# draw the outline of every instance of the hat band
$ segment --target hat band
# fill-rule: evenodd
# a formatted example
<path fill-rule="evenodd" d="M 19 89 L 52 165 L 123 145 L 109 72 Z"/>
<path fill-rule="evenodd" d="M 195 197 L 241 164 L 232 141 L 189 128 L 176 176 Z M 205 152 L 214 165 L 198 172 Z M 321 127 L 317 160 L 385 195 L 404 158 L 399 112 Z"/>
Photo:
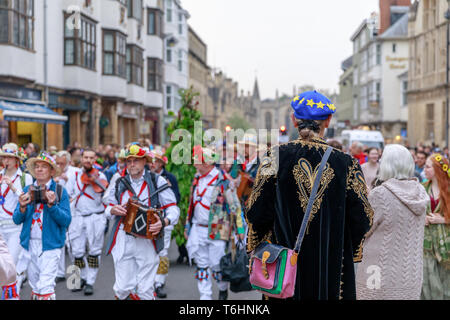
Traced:
<path fill-rule="evenodd" d="M 296 111 L 294 113 L 295 118 L 301 120 L 299 119 L 310 120 L 325 120 L 328 118 L 329 114 L 321 115 L 311 115 L 305 116 L 307 115 L 302 115 Z"/>

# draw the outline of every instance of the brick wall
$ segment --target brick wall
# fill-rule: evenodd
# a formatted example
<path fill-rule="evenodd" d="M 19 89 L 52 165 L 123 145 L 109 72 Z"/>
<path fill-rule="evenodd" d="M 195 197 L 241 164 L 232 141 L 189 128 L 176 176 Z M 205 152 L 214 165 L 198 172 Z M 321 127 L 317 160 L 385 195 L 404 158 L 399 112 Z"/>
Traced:
<path fill-rule="evenodd" d="M 380 31 L 379 33 L 380 35 L 386 30 L 390 27 L 390 7 L 393 6 L 408 6 L 408 8 L 411 4 L 411 0 L 381 0 L 379 1 L 380 9 Z"/>

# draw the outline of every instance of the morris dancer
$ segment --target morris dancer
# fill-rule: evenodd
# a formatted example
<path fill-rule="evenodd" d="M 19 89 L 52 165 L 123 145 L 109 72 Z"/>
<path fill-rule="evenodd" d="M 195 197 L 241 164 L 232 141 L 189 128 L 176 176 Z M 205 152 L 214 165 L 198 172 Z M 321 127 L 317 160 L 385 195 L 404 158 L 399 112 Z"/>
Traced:
<path fill-rule="evenodd" d="M 127 173 L 124 177 L 117 180 L 115 189 L 111 191 L 109 198 L 111 203 L 106 210 L 106 214 L 111 217 L 115 216 L 114 233 L 108 242 L 107 253 L 112 253 L 115 267 L 115 283 L 113 288 L 117 299 L 148 300 L 155 300 L 154 284 L 159 261 L 158 253 L 164 248 L 163 238 L 159 237 L 155 240 L 133 236 L 135 235 L 125 233 L 123 224 L 124 218 L 127 214 L 125 207 L 130 197 L 135 197 L 141 205 L 165 210 L 165 220 L 158 217 L 157 222 L 148 226 L 150 232 L 156 236 L 164 229 L 166 219 L 172 226 L 177 223 L 179 215 L 179 209 L 176 205 L 176 199 L 166 180 L 162 177 L 145 169 L 146 164 L 152 161 L 150 155 L 139 145 L 133 144 L 128 147 L 125 154 Z"/>
<path fill-rule="evenodd" d="M 20 168 L 21 163 L 25 156 L 23 150 L 13 143 L 9 143 L 4 145 L 0 151 L 0 156 L 5 167 L 0 173 L 0 233 L 3 237 L 13 258 L 17 271 L 17 284 L 12 284 L 7 288 L 3 288 L 4 292 L 13 291 L 17 294 L 9 297 L 13 299 L 18 297 L 21 285 L 25 277 L 25 273 L 27 265 L 27 260 L 20 245 L 20 237 L 21 227 L 14 224 L 12 217 L 20 196 L 25 186 L 32 184 L 32 177 L 28 174 L 24 173 Z M 19 263 L 19 257 L 21 258 Z"/>
<path fill-rule="evenodd" d="M 225 248 L 232 235 L 235 219 L 240 240 L 244 239 L 244 231 L 240 204 L 235 189 L 231 189 L 230 183 L 214 165 L 214 152 L 210 149 L 197 146 L 194 149 L 194 165 L 198 171 L 193 182 L 188 217 L 185 229 L 186 245 L 190 260 L 194 260 L 197 266 L 196 277 L 201 300 L 212 300 L 212 287 L 211 272 L 219 287 L 219 300 L 226 300 L 228 296 L 228 282 L 221 281 L 220 259 L 225 255 Z"/>
<path fill-rule="evenodd" d="M 93 184 L 91 183 L 86 184 L 82 182 L 82 176 L 91 174 L 94 175 L 98 173 L 97 183 L 105 182 L 105 192 L 107 186 L 106 177 L 103 173 L 99 172 L 93 167 L 97 157 L 95 151 L 89 149 L 85 149 L 82 154 L 82 165 L 83 167 L 81 172 L 75 172 L 75 182 L 69 186 L 69 194 L 75 194 L 74 205 L 75 212 L 73 219 L 73 224 L 70 228 L 70 241 L 72 248 L 72 254 L 75 259 L 75 265 L 81 269 L 81 281 L 80 288 L 73 289 L 74 292 L 84 289 L 84 295 L 91 295 L 95 292 L 93 288 L 97 275 L 100 262 L 100 256 L 103 248 L 106 219 L 104 212 L 106 207 L 102 202 L 103 192 L 95 192 Z M 84 258 L 87 253 L 87 269 Z M 86 244 L 88 244 L 89 251 L 86 251 Z M 74 193 L 71 188 L 75 189 Z"/>
<path fill-rule="evenodd" d="M 55 300 L 55 280 L 61 253 L 65 243 L 65 233 L 71 221 L 69 197 L 65 189 L 53 181 L 52 177 L 59 175 L 59 169 L 55 161 L 48 153 L 42 152 L 38 157 L 29 159 L 26 164 L 28 170 L 36 180 L 34 186 L 46 187 L 45 195 L 46 201 L 40 202 L 31 202 L 30 186 L 25 187 L 24 192 L 19 198 L 19 203 L 14 211 L 13 220 L 18 225 L 23 224 L 20 238 L 22 247 L 28 252 L 30 259 L 28 274 L 29 282 L 32 289 L 32 300 Z"/>

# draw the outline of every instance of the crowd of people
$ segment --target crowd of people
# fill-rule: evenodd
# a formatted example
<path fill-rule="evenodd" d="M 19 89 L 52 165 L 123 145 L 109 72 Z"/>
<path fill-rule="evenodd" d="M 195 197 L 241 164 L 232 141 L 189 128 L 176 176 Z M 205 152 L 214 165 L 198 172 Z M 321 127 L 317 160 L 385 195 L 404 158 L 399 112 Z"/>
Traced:
<path fill-rule="evenodd" d="M 217 281 L 220 301 L 228 298 L 229 283 L 222 278 L 221 261 L 230 247 L 246 249 L 252 260 L 259 248 L 267 242 L 290 248 L 294 246 L 317 174 L 321 180 L 307 222 L 306 234 L 301 245 L 294 299 L 450 299 L 450 173 L 448 148 L 441 150 L 434 146 L 407 147 L 396 144 L 387 145 L 384 149 L 368 148 L 361 142 L 354 142 L 347 150 L 336 141 L 324 141 L 324 133 L 336 109 L 329 99 L 315 91 L 296 96 L 292 102 L 292 122 L 299 132 L 299 139 L 268 148 L 258 144 L 257 135 L 247 134 L 236 144 L 217 147 L 195 146 L 191 153 L 196 173 L 191 185 L 189 204 L 184 229 L 185 249 L 188 260 L 195 263 L 198 292 L 202 300 L 213 300 L 212 281 Z M 168 252 L 172 233 L 180 218 L 180 192 L 176 177 L 165 169 L 168 162 L 164 147 L 153 145 L 147 139 L 125 145 L 100 145 L 96 149 L 84 148 L 77 143 L 62 150 L 52 147 L 43 152 L 33 143 L 20 147 L 11 142 L 1 147 L 0 154 L 0 282 L 2 299 L 19 299 L 21 286 L 27 280 L 32 290 L 32 299 L 41 300 L 55 299 L 55 283 L 65 279 L 66 250 L 71 264 L 79 267 L 81 280 L 79 286 L 70 290 L 92 296 L 103 253 L 113 256 L 115 281 L 113 287 L 116 299 L 146 300 L 168 297 L 164 288 L 169 270 Z M 317 173 L 322 157 L 331 145 L 332 150 L 324 168 Z"/>
<path fill-rule="evenodd" d="M 80 269 L 81 280 L 79 286 L 71 291 L 84 290 L 84 295 L 92 295 L 101 260 L 109 219 L 114 222 L 113 232 L 109 235 L 107 254 L 113 254 L 115 276 L 114 291 L 117 299 L 153 299 L 157 292 L 163 297 L 163 288 L 168 271 L 167 252 L 170 242 L 170 234 L 179 217 L 179 193 L 175 178 L 163 169 L 167 161 L 161 146 L 144 147 L 137 143 L 131 143 L 119 151 L 117 146 L 101 146 L 95 150 L 76 145 L 60 152 L 53 147 L 41 152 L 34 143 L 23 148 L 9 142 L 0 149 L 1 166 L 0 227 L 1 245 L 6 244 L 15 266 L 16 276 L 14 281 L 2 281 L 2 299 L 19 299 L 23 282 L 27 279 L 32 291 L 32 299 L 39 300 L 55 299 L 55 283 L 65 279 L 65 250 L 66 246 L 72 264 Z M 142 224 L 138 227 L 144 230 L 144 235 L 123 231 L 129 200 L 140 208 Z M 145 220 L 150 209 L 152 220 Z"/>
<path fill-rule="evenodd" d="M 70 289 L 74 292 L 83 290 L 85 295 L 92 295 L 101 261 L 102 253 L 112 254 L 115 272 L 115 282 L 113 286 L 116 299 L 150 299 L 167 297 L 164 287 L 169 270 L 168 250 L 171 243 L 171 234 L 180 217 L 179 204 L 180 195 L 177 178 L 165 169 L 168 159 L 165 154 L 165 148 L 144 140 L 132 143 L 122 148 L 117 145 L 99 146 L 95 149 L 83 148 L 77 143 L 63 151 L 53 147 L 41 152 L 38 145 L 31 143 L 21 147 L 13 143 L 5 144 L 0 151 L 0 193 L 0 248 L 7 247 L 16 269 L 15 281 L 2 280 L 2 299 L 19 299 L 22 286 L 27 280 L 32 290 L 32 299 L 39 300 L 55 299 L 55 284 L 66 279 L 66 250 L 71 263 L 80 269 L 80 286 Z M 257 145 L 247 140 L 241 143 L 245 146 L 245 158 L 242 165 L 235 162 L 232 169 L 216 160 L 217 149 L 195 146 L 193 161 L 197 171 L 192 186 L 191 202 L 185 229 L 186 245 L 186 256 L 198 266 L 195 274 L 201 299 L 212 299 L 212 278 L 217 279 L 220 290 L 219 299 L 228 299 L 228 283 L 221 280 L 220 261 L 227 249 L 226 243 L 235 239 L 244 240 L 246 231 L 244 215 L 241 209 L 245 204 L 237 197 L 237 187 L 240 183 L 239 172 L 248 172 L 254 179 L 257 168 Z M 147 220 L 147 228 L 140 228 L 138 215 L 128 224 L 126 217 L 130 216 L 133 201 L 141 209 L 159 208 L 156 222 Z"/>
<path fill-rule="evenodd" d="M 450 217 L 450 188 L 449 153 L 448 147 L 440 149 L 433 143 L 430 147 L 419 144 L 415 147 L 396 145 L 389 145 L 382 149 L 367 147 L 362 142 L 354 142 L 349 148 L 349 152 L 360 164 L 368 192 L 368 200 L 374 210 L 373 224 L 366 237 L 363 263 L 359 266 L 356 280 L 358 299 L 436 299 L 450 300 L 450 229 L 449 225 Z M 379 266 L 383 279 L 380 283 L 380 290 L 373 290 L 366 282 L 372 273 L 366 271 L 373 265 Z M 396 239 L 395 244 L 389 241 Z M 335 140 L 331 144 L 339 144 Z M 338 149 L 343 146 L 335 145 Z"/>

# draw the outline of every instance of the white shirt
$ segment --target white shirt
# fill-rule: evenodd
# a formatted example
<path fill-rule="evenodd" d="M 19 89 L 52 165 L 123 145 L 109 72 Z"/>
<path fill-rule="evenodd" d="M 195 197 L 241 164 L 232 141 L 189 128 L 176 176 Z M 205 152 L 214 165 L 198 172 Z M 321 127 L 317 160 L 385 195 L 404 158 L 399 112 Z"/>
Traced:
<path fill-rule="evenodd" d="M 114 190 L 114 191 L 111 192 L 114 193 L 115 191 L 115 188 L 116 182 L 121 176 L 119 172 L 116 172 L 112 177 L 109 183 L 109 185 L 103 197 L 103 201 L 105 204 L 109 204 L 111 203 L 110 200 L 111 190 Z"/>
<path fill-rule="evenodd" d="M 30 238 L 31 239 L 35 240 L 38 239 L 38 240 L 42 239 L 42 231 L 37 221 L 35 221 L 32 225 L 31 229 Z M 44 219 L 43 214 L 44 208 L 43 208 L 40 214 L 40 219 L 43 226 Z M 47 190 L 49 190 L 52 182 L 51 178 L 47 184 L 46 182 L 46 186 Z M 40 203 L 36 203 L 36 211 L 41 205 Z M 33 184 L 36 186 L 38 186 L 37 181 Z M 34 216 L 34 211 L 33 214 Z"/>
<path fill-rule="evenodd" d="M 196 224 L 208 225 L 209 221 L 209 210 L 203 206 L 210 207 L 211 203 L 211 197 L 214 189 L 214 185 L 217 183 L 217 179 L 213 180 L 219 175 L 219 171 L 215 166 L 206 176 L 202 177 L 198 180 L 198 183 L 193 192 L 193 200 L 194 204 L 196 203 L 192 220 L 193 223 Z M 202 205 L 197 201 L 201 201 Z"/>
<path fill-rule="evenodd" d="M 64 173 L 65 173 L 68 179 L 67 182 L 63 179 L 59 179 L 58 184 L 59 184 L 67 189 L 69 189 L 69 185 L 71 185 L 71 189 L 73 189 L 74 185 L 73 184 L 75 177 L 75 172 L 81 172 L 81 169 L 79 168 L 68 165 L 69 166 L 66 166 Z M 69 196 L 70 198 L 70 193 Z"/>
<path fill-rule="evenodd" d="M 176 197 L 170 187 L 158 194 L 161 207 L 165 209 L 165 214 L 164 216 L 170 220 L 170 225 L 171 227 L 175 226 L 178 222 L 180 212 L 179 208 L 176 204 Z M 131 185 L 138 198 L 141 203 L 147 206 L 149 205 L 149 190 L 147 186 L 143 189 L 141 194 L 139 194 L 144 184 L 144 172 L 142 176 L 137 180 L 131 179 Z M 111 218 L 112 216 L 110 212 L 113 206 L 118 204 L 115 195 L 115 188 L 112 188 L 108 197 L 109 205 L 105 211 L 108 218 Z M 120 204 L 125 205 L 130 197 L 129 192 L 125 191 L 122 195 Z M 159 188 L 167 183 L 166 179 L 159 175 L 157 182 L 157 188 Z"/>
<path fill-rule="evenodd" d="M 84 185 L 81 181 L 81 177 L 85 169 L 75 172 L 75 176 L 73 180 L 70 184 L 75 186 L 70 191 L 69 196 L 74 199 L 74 204 L 76 212 L 82 215 L 89 215 L 95 213 L 99 213 L 104 212 L 105 208 L 103 204 L 102 193 L 96 193 L 91 185 Z M 105 175 L 101 172 L 99 172 L 99 179 L 107 180 Z"/>
<path fill-rule="evenodd" d="M 21 169 L 19 168 L 16 173 L 11 179 L 11 181 L 14 181 L 13 185 L 17 192 L 13 193 L 10 189 L 6 196 L 4 205 L 0 205 L 0 220 L 12 220 L 12 216 L 5 211 L 5 209 L 11 213 L 13 213 L 17 206 L 19 198 L 23 191 L 21 183 L 21 179 L 22 173 Z M 25 173 L 25 186 L 31 185 L 33 182 L 31 175 Z M 0 185 L 0 192 L 2 196 L 3 196 L 8 188 L 8 186 L 5 182 Z M 0 173 L 2 177 L 5 175 L 5 168 Z"/>

